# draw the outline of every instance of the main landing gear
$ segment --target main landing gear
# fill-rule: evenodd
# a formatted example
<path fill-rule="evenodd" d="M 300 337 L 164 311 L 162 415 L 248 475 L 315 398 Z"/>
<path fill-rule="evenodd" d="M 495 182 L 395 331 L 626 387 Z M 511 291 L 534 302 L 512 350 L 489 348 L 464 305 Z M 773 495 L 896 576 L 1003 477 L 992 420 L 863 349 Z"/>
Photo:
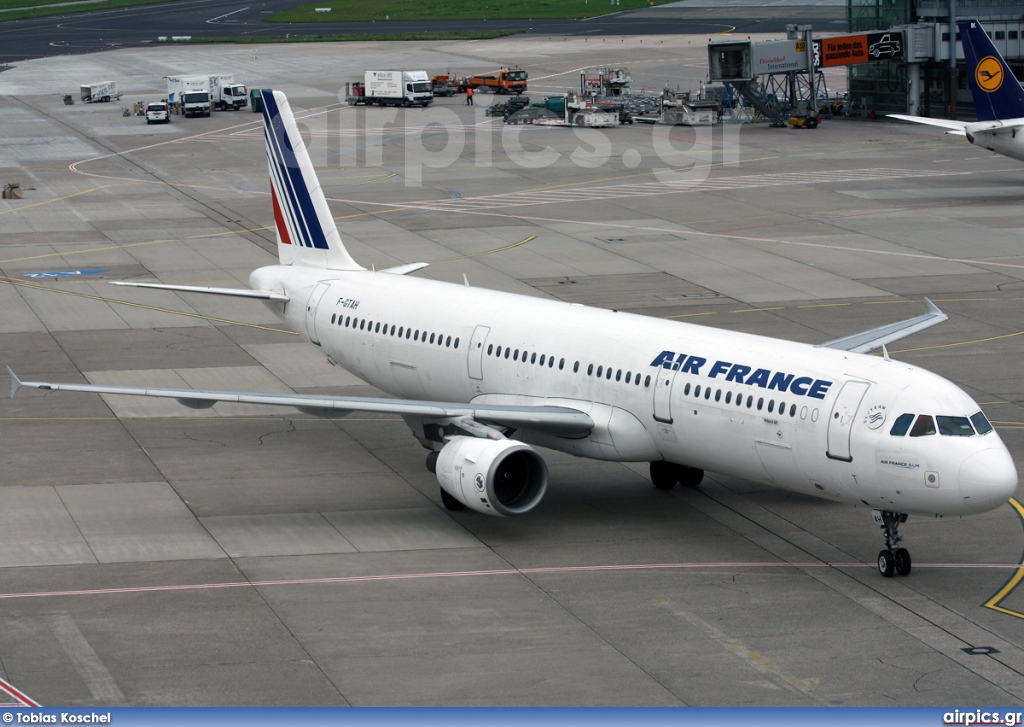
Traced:
<path fill-rule="evenodd" d="M 670 490 L 680 483 L 685 487 L 696 488 L 701 482 L 705 473 L 702 469 L 693 468 L 664 461 L 650 462 L 650 476 L 655 487 L 662 490 Z"/>
<path fill-rule="evenodd" d="M 902 539 L 898 532 L 899 524 L 906 522 L 907 514 L 888 511 L 872 510 L 872 517 L 885 533 L 886 548 L 878 554 L 878 570 L 885 577 L 892 577 L 894 573 L 903 576 L 910 574 L 912 564 L 911 557 L 907 549 L 898 546 Z"/>

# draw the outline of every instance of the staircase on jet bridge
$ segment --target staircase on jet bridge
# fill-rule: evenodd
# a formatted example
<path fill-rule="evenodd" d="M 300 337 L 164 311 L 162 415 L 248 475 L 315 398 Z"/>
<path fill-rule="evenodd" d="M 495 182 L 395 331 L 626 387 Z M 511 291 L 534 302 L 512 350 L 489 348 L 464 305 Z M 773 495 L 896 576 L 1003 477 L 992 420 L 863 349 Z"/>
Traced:
<path fill-rule="evenodd" d="M 785 127 L 787 123 L 787 118 L 783 111 L 783 105 L 774 100 L 768 100 L 757 90 L 755 81 L 733 81 L 729 82 L 750 104 L 758 113 L 769 120 L 774 127 Z"/>

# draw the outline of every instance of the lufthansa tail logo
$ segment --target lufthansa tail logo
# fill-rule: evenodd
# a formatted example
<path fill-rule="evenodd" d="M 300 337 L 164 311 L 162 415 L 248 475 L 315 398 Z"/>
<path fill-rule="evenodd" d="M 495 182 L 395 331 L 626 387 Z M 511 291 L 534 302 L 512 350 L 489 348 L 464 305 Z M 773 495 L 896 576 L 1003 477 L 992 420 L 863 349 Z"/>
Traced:
<path fill-rule="evenodd" d="M 996 57 L 992 56 L 987 56 L 978 62 L 975 72 L 975 80 L 979 88 L 984 91 L 990 93 L 997 91 L 1002 85 L 1004 76 L 1002 65 Z"/>

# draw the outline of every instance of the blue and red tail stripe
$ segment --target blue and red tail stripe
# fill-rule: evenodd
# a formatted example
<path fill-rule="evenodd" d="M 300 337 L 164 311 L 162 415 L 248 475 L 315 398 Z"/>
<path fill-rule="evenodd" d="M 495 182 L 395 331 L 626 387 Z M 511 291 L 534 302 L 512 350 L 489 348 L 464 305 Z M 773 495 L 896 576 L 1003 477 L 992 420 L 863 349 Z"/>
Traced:
<path fill-rule="evenodd" d="M 272 90 L 264 88 L 261 92 L 263 103 L 264 125 L 274 199 L 275 218 L 282 243 L 326 250 L 329 246 L 309 192 L 309 188 L 295 153 L 293 144 L 281 119 L 277 101 Z"/>

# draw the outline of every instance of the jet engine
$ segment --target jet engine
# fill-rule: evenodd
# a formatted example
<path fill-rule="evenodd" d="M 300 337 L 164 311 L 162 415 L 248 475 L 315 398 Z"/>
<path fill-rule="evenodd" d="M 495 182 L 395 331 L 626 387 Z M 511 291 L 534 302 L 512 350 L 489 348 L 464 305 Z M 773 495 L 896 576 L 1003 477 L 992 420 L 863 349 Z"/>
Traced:
<path fill-rule="evenodd" d="M 524 514 L 534 508 L 545 494 L 548 481 L 547 465 L 537 452 L 524 444 L 506 439 L 487 439 L 471 437 L 453 437 L 442 448 L 434 465 L 436 475 L 442 489 L 462 504 L 478 512 L 498 516 L 507 516 Z"/>

